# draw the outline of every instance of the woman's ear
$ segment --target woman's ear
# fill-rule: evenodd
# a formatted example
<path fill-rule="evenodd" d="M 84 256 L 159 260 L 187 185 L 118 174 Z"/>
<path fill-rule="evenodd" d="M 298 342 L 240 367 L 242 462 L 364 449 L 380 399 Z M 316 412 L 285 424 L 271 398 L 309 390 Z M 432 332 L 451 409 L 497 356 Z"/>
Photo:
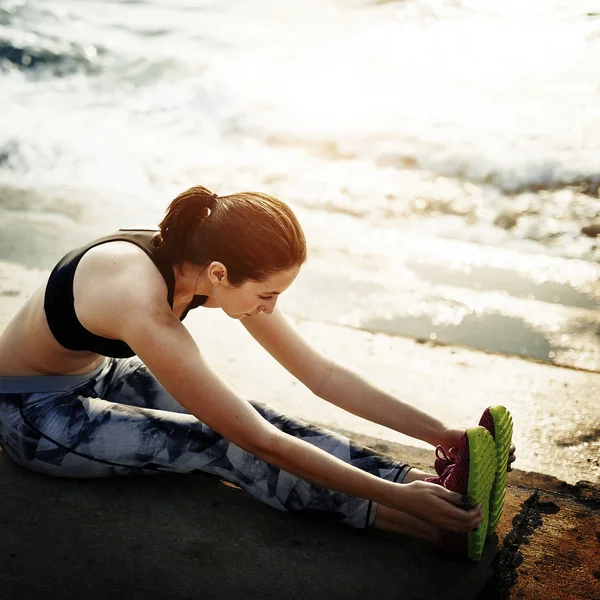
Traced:
<path fill-rule="evenodd" d="M 215 261 L 208 266 L 207 273 L 209 280 L 212 285 L 218 285 L 222 283 L 227 283 L 227 269 L 221 262 Z"/>

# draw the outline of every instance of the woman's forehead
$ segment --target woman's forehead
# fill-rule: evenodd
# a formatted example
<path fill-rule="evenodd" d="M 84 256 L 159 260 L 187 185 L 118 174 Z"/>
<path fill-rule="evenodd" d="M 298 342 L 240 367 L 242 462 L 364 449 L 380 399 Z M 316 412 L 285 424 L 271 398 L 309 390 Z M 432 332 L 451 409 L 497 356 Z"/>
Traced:
<path fill-rule="evenodd" d="M 255 286 L 260 288 L 263 292 L 271 294 L 279 294 L 289 287 L 297 276 L 300 270 L 300 266 L 295 266 L 290 269 L 276 273 L 261 282 L 254 282 Z"/>

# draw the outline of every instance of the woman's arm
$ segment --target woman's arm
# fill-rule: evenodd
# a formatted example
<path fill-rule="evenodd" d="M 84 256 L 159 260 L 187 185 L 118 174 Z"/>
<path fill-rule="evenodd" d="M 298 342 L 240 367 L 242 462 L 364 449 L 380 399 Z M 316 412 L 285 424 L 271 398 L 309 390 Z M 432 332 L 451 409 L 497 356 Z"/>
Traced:
<path fill-rule="evenodd" d="M 447 429 L 442 422 L 380 390 L 358 375 L 343 367 L 334 364 L 317 394 L 322 398 L 352 413 L 376 423 L 380 424 L 412 437 L 429 443 L 434 446 L 441 442 Z"/>
<path fill-rule="evenodd" d="M 206 365 L 194 341 L 180 322 L 171 314 L 152 314 L 137 310 L 139 320 L 131 320 L 124 332 L 124 338 L 168 391 L 187 409 L 200 420 L 240 447 L 268 463 L 326 488 L 358 497 L 366 498 L 391 508 L 403 511 L 423 519 L 437 526 L 456 531 L 466 531 L 476 526 L 479 516 L 479 508 L 466 511 L 454 505 L 463 505 L 468 501 L 438 485 L 419 482 L 403 485 L 392 483 L 356 468 L 310 444 L 281 432 L 258 414 L 248 402 L 240 397 Z"/>
<path fill-rule="evenodd" d="M 434 445 L 440 444 L 448 430 L 442 423 L 419 410 L 381 391 L 353 372 L 330 361 L 315 350 L 297 331 L 277 307 L 271 315 L 261 315 L 244 320 L 243 324 L 253 337 L 289 371 L 307 386 L 315 395 L 356 415 Z"/>
<path fill-rule="evenodd" d="M 281 432 L 258 414 L 248 402 L 239 396 L 213 372 L 203 359 L 195 342 L 182 324 L 172 313 L 166 301 L 166 289 L 161 277 L 144 257 L 130 258 L 124 266 L 121 260 L 109 258 L 107 269 L 99 263 L 90 271 L 91 258 L 83 264 L 82 270 L 76 277 L 76 311 L 83 325 L 94 333 L 123 340 L 133 349 L 170 394 L 193 415 L 232 442 L 270 464 L 327 488 L 354 496 L 366 498 L 394 509 L 402 510 L 438 526 L 463 532 L 474 527 L 479 517 L 478 510 L 465 511 L 454 505 L 465 504 L 460 496 L 437 485 L 420 482 L 400 485 L 379 478 L 350 465 L 307 443 Z"/>
<path fill-rule="evenodd" d="M 277 359 L 280 363 L 318 396 L 356 415 L 436 446 L 440 443 L 447 452 L 453 447 L 458 447 L 465 430 L 449 428 L 436 419 L 380 390 L 353 372 L 330 361 L 315 350 L 297 331 L 277 307 L 271 315 L 261 315 L 244 320 L 243 324 L 258 342 Z M 516 459 L 516 448 L 512 443 L 509 454 L 508 471 L 512 470 L 512 464 Z"/>

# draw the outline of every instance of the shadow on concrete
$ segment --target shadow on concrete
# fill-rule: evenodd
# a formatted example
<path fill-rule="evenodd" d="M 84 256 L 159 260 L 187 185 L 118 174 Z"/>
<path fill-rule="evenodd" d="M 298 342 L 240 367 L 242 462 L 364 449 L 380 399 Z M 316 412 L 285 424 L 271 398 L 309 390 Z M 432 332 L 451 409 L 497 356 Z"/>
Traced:
<path fill-rule="evenodd" d="M 427 545 L 401 536 L 374 531 L 359 531 L 337 524 L 279 512 L 257 502 L 242 491 L 201 476 L 163 475 L 132 479 L 94 480 L 66 480 L 43 477 L 20 469 L 0 453 L 0 564 L 1 598 L 8 600 L 62 600 L 99 599 L 172 600 L 245 598 L 266 600 L 291 598 L 376 600 L 443 598 L 449 600 L 475 598 L 491 575 L 490 564 L 497 548 L 489 545 L 480 564 L 451 563 Z"/>

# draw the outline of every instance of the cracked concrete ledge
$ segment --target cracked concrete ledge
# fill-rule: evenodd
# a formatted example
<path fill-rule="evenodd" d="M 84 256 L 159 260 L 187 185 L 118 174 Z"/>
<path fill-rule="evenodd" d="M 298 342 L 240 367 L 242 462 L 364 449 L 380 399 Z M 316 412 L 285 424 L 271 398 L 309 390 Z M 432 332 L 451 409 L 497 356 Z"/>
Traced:
<path fill-rule="evenodd" d="M 504 513 L 497 532 L 497 550 L 490 562 L 493 572 L 480 592 L 475 596 L 477 600 L 509 600 L 514 598 L 552 600 L 600 600 L 600 484 L 582 480 L 572 485 L 548 475 L 514 469 L 508 476 L 508 491 Z M 430 471 L 431 451 L 369 438 L 349 431 L 338 431 L 365 445 L 392 456 L 406 460 L 415 467 Z M 483 554 L 489 561 L 490 552 Z"/>
<path fill-rule="evenodd" d="M 538 598 L 546 600 L 597 600 L 600 596 L 600 496 L 595 491 L 594 496 L 576 497 L 534 489 L 533 488 L 510 488 L 499 534 L 503 539 L 501 548 L 492 561 L 493 574 L 479 594 L 476 600 L 505 600 L 515 598 Z"/>

